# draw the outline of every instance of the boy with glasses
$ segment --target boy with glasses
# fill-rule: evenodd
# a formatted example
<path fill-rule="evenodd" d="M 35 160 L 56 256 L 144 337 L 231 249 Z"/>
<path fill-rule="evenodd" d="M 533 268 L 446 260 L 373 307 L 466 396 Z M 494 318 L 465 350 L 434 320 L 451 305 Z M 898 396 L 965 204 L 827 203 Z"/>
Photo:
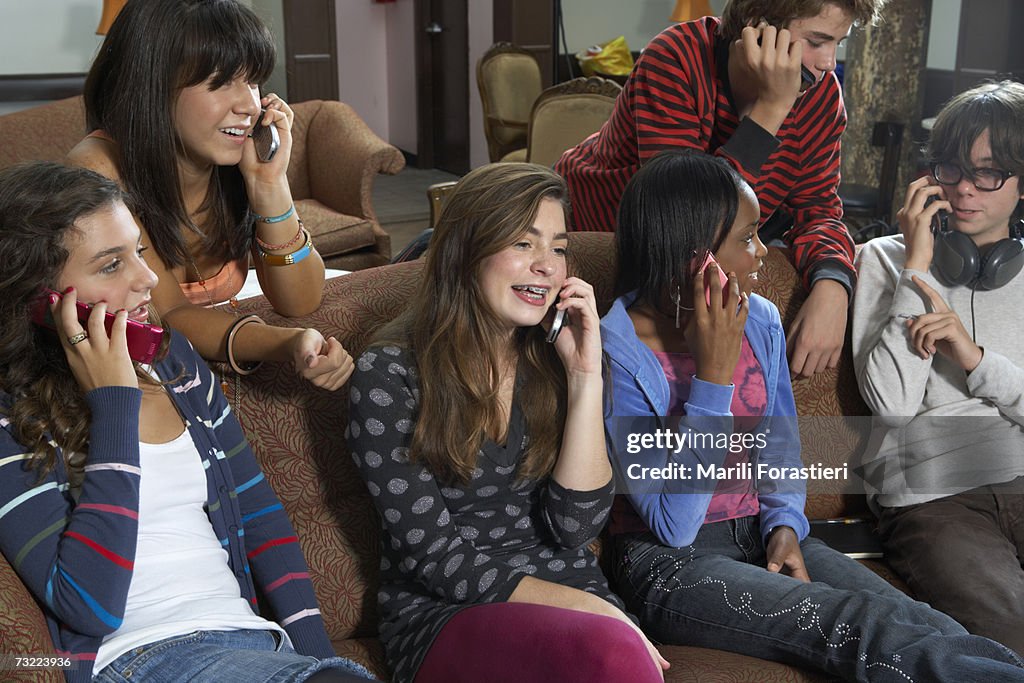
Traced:
<path fill-rule="evenodd" d="M 887 558 L 919 598 L 959 620 L 970 632 L 986 635 L 1024 654 L 1024 351 L 1021 312 L 1024 302 L 1024 238 L 1024 84 L 1007 81 L 983 85 L 954 97 L 939 114 L 928 145 L 932 174 L 911 183 L 898 217 L 902 235 L 871 240 L 858 255 L 859 281 L 853 307 L 853 355 L 861 393 L 877 417 L 873 449 L 864 467 Z"/>

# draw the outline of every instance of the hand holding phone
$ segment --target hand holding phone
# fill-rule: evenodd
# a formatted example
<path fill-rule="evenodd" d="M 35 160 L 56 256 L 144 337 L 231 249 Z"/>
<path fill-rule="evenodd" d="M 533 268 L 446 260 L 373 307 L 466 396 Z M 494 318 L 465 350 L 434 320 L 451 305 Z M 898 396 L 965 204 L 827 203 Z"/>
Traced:
<path fill-rule="evenodd" d="M 698 275 L 703 281 L 705 272 L 711 264 L 715 264 L 718 275 L 718 281 L 719 289 L 722 293 L 722 304 L 724 309 L 728 295 L 727 290 L 728 282 L 728 278 L 724 271 L 714 258 L 709 249 L 707 256 L 698 271 Z M 705 284 L 704 288 L 706 301 L 709 307 L 711 306 L 711 290 L 709 285 Z"/>
<path fill-rule="evenodd" d="M 272 122 L 268 125 L 263 125 L 263 120 L 268 110 L 261 108 L 261 112 L 255 124 L 251 135 L 259 161 L 265 163 L 271 161 L 280 147 L 280 138 L 277 128 Z"/>
<path fill-rule="evenodd" d="M 152 363 L 158 351 L 165 332 L 160 326 L 128 320 L 126 327 L 127 344 L 129 356 L 139 363 L 148 364 Z M 57 328 L 50 309 L 51 297 L 61 298 L 60 294 L 51 290 L 45 290 L 32 306 L 32 321 L 38 325 L 56 332 Z M 76 300 L 76 309 L 77 317 L 83 328 L 87 330 L 92 306 Z M 116 316 L 108 312 L 104 316 L 104 327 L 109 338 Z"/>
<path fill-rule="evenodd" d="M 940 208 L 933 217 L 931 223 L 931 227 L 933 234 L 940 232 L 946 232 L 949 230 L 948 225 L 948 212 Z M 932 195 L 925 201 L 924 208 L 926 208 L 935 201 L 941 199 L 936 195 Z"/>
<path fill-rule="evenodd" d="M 563 327 L 567 327 L 569 325 L 569 321 L 566 309 L 555 309 L 555 315 L 551 327 L 547 333 L 546 340 L 549 343 L 554 343 L 557 339 Z"/>

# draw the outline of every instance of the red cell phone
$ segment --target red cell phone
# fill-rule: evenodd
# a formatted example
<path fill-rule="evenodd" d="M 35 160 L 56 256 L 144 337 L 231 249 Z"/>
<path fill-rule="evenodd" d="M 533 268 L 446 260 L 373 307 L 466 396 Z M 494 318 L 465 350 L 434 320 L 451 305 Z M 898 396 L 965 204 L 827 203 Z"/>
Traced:
<path fill-rule="evenodd" d="M 269 162 L 275 155 L 280 145 L 280 140 L 278 131 L 276 127 L 273 123 L 267 126 L 263 126 L 263 120 L 266 113 L 266 109 L 262 109 L 253 129 L 252 136 L 259 161 L 264 162 Z"/>
<path fill-rule="evenodd" d="M 145 364 L 150 364 L 156 356 L 164 335 L 164 329 L 160 326 L 128 320 L 126 330 L 126 336 L 129 355 L 133 360 Z M 49 306 L 49 296 L 59 294 L 47 289 L 32 308 L 32 321 L 36 324 L 51 330 L 57 330 Z M 78 300 L 77 305 L 78 318 L 83 327 L 87 326 L 92 307 Z M 106 332 L 110 335 L 115 316 L 108 312 L 104 320 Z"/>
<path fill-rule="evenodd" d="M 719 287 L 721 291 L 728 284 L 728 278 L 721 267 L 714 258 L 709 250 L 707 256 L 698 271 L 698 276 L 703 280 L 705 271 L 711 263 L 716 265 L 719 278 Z M 711 304 L 711 291 L 709 286 L 705 285 L 705 292 L 706 300 L 709 307 Z M 725 296 L 723 293 L 723 308 L 725 303 Z"/>

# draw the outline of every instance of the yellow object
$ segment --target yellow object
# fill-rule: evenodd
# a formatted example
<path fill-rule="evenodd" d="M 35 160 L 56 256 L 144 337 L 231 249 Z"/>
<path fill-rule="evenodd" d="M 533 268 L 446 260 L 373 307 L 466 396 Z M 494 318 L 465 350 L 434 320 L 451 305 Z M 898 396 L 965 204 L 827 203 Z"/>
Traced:
<path fill-rule="evenodd" d="M 681 22 L 694 20 L 707 16 L 714 15 L 707 0 L 676 0 L 675 8 L 670 17 L 670 21 L 675 22 Z"/>
<path fill-rule="evenodd" d="M 96 35 L 104 35 L 108 32 L 111 25 L 125 4 L 126 0 L 104 0 L 101 18 L 96 31 Z"/>
<path fill-rule="evenodd" d="M 633 67 L 633 59 L 624 36 L 620 36 L 603 44 L 593 46 L 575 54 L 584 76 L 604 75 L 623 76 L 628 75 Z"/>

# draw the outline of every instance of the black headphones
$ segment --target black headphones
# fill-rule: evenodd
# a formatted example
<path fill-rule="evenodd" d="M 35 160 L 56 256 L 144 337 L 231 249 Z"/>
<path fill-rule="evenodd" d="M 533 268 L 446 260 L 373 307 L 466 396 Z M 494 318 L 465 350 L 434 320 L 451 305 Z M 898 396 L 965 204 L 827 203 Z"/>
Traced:
<path fill-rule="evenodd" d="M 983 290 L 992 290 L 1002 287 L 1018 275 L 1024 264 L 1024 219 L 1013 220 L 1010 227 L 1010 237 L 1002 239 L 992 246 L 986 255 L 982 256 L 977 246 L 969 236 L 948 227 L 948 217 L 941 210 L 937 215 L 938 229 L 933 230 L 935 240 L 933 262 L 941 276 L 951 285 L 975 286 Z"/>

